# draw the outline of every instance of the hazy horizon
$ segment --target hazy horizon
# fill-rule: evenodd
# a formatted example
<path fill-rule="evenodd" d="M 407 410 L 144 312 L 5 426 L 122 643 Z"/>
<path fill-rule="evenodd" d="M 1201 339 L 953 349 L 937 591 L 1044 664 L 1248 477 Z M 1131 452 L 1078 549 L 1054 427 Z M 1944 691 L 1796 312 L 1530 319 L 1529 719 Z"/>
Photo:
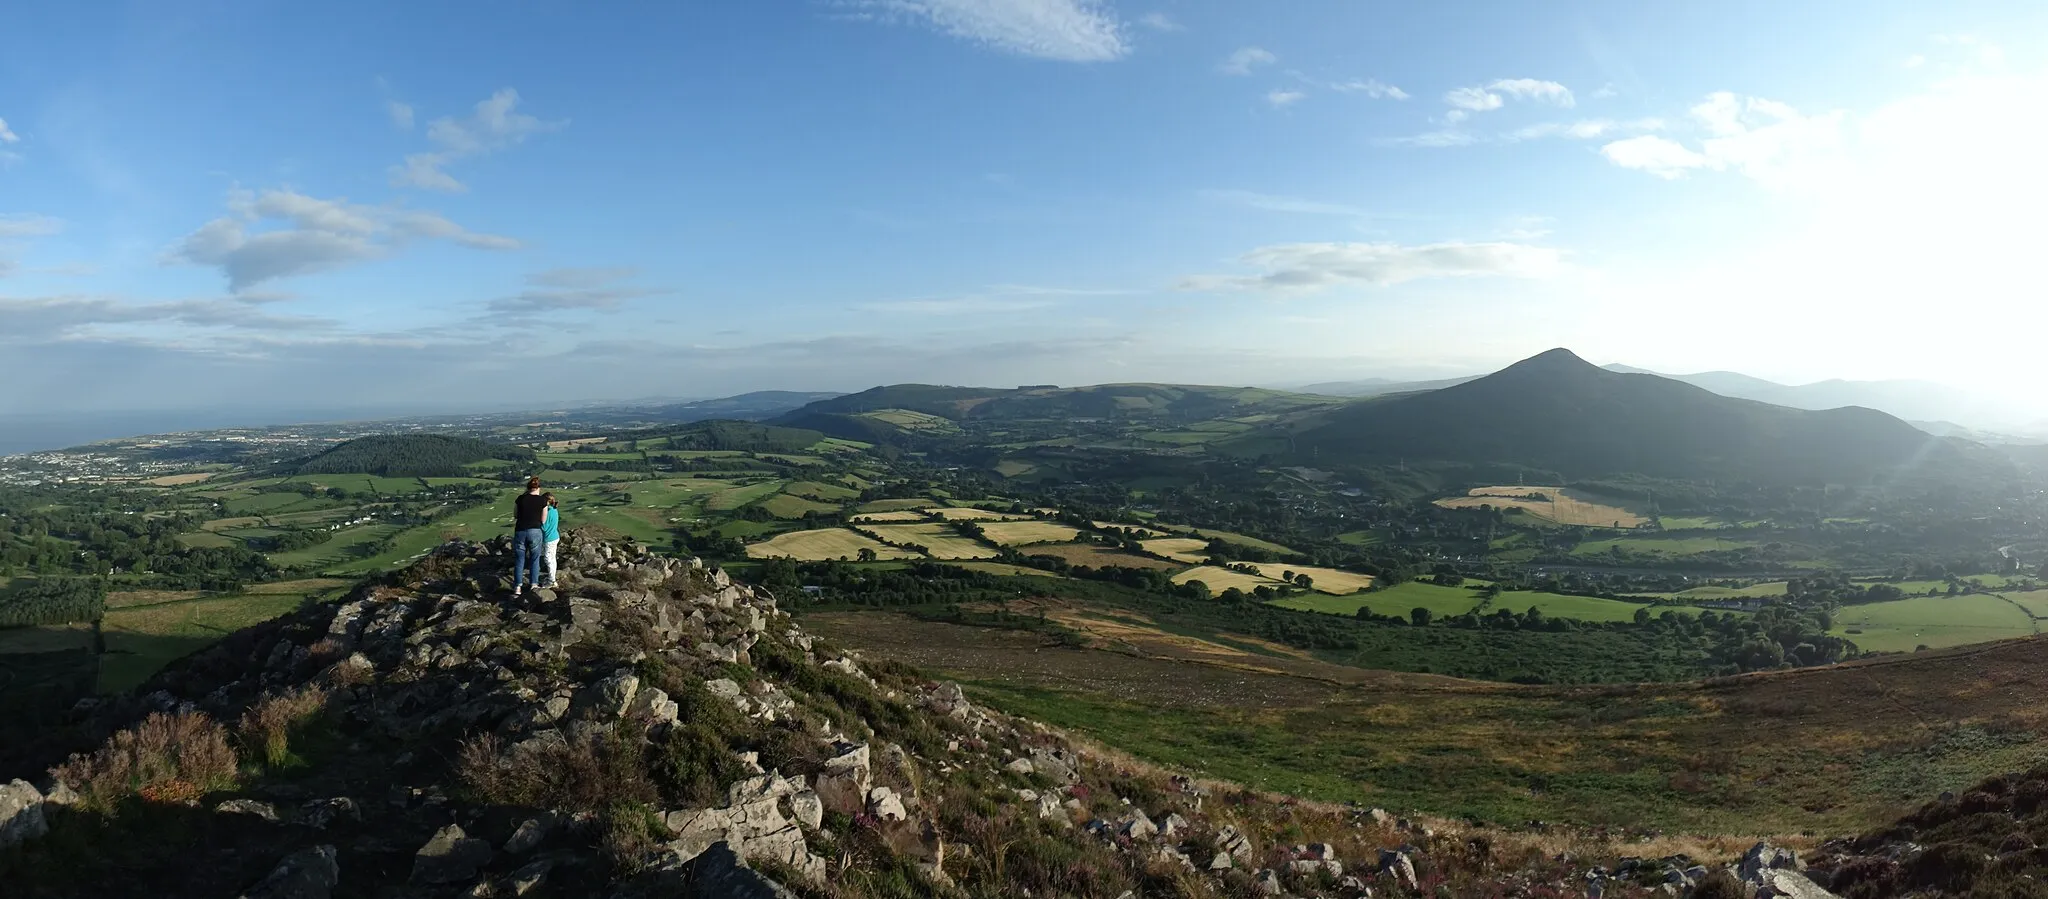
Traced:
<path fill-rule="evenodd" d="M 1554 346 L 1659 372 L 1735 371 L 1780 383 L 1909 379 L 1951 384 L 2045 418 L 2028 353 L 1997 341 L 2048 324 L 2031 295 L 2033 231 L 2019 211 L 2048 198 L 2048 176 L 2031 158 L 2044 124 L 2023 112 L 2048 86 L 2048 8 L 2008 1 L 1940 9 L 1905 3 L 1737 4 L 1676 10 L 1587 2 L 1568 15 L 1497 2 L 1451 9 L 1379 9 L 1327 0 L 1256 9 L 1217 0 L 814 0 L 794 3 L 510 10 L 373 3 L 344 7 L 29 7 L 10 23 L 22 40 L 0 65 L 0 330 L 13 340 L 3 414 L 201 408 L 551 405 L 602 396 L 701 396 L 913 382 L 1301 384 L 1378 377 L 1425 380 L 1487 372 Z"/>

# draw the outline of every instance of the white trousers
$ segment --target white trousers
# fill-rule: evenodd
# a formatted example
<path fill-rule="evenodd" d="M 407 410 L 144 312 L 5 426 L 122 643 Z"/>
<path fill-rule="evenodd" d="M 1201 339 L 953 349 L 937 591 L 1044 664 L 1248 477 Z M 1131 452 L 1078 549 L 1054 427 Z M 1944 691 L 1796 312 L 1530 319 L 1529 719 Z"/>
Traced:
<path fill-rule="evenodd" d="M 557 552 L 560 539 L 545 542 L 545 559 L 546 583 L 552 587 L 557 581 Z"/>

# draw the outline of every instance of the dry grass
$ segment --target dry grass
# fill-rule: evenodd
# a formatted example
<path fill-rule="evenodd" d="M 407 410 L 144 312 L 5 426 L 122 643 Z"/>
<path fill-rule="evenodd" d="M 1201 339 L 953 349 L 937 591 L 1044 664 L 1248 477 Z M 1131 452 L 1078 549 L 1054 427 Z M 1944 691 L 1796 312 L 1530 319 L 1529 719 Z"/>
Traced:
<path fill-rule="evenodd" d="M 638 732 L 591 735 L 550 745 L 510 749 L 493 733 L 467 740 L 458 751 L 456 767 L 461 782 L 482 802 L 576 811 L 600 812 L 631 804 L 651 804 L 661 801 L 656 787 L 648 777 L 643 751 L 644 735 Z"/>
<path fill-rule="evenodd" d="M 947 521 L 971 520 L 976 521 L 1013 521 L 1026 519 L 1028 517 L 985 509 L 969 507 L 946 507 L 926 510 L 931 514 Z"/>
<path fill-rule="evenodd" d="M 155 486 L 170 487 L 190 485 L 206 481 L 214 476 L 215 472 L 192 472 L 160 477 L 148 480 L 143 483 Z"/>
<path fill-rule="evenodd" d="M 1193 581 L 1202 581 L 1213 593 L 1220 593 L 1231 588 L 1237 588 L 1248 593 L 1261 586 L 1278 586 L 1278 581 L 1214 566 L 1200 566 L 1177 574 L 1171 580 L 1176 584 L 1183 584 Z"/>
<path fill-rule="evenodd" d="M 911 510 L 904 511 L 869 513 L 856 516 L 852 520 L 856 522 L 887 522 L 898 523 L 927 521 L 928 517 L 923 512 Z"/>
<path fill-rule="evenodd" d="M 1141 541 L 1141 546 L 1147 551 L 1166 558 L 1190 564 L 1200 564 L 1207 561 L 1206 550 L 1209 544 L 1206 539 L 1184 538 L 1165 538 Z"/>
<path fill-rule="evenodd" d="M 1437 500 L 1436 505 L 1447 508 L 1477 508 L 1483 506 L 1519 509 L 1537 517 L 1567 525 L 1632 529 L 1648 523 L 1649 519 L 1596 498 L 1559 487 L 1495 486 L 1474 488 L 1465 496 Z M 1527 498 L 1533 496 L 1549 497 L 1547 500 Z"/>
<path fill-rule="evenodd" d="M 1335 595 L 1346 595 L 1370 588 L 1374 580 L 1372 576 L 1338 569 L 1311 566 L 1289 565 L 1282 563 L 1262 563 L 1255 566 L 1263 576 L 1278 578 L 1288 573 L 1309 575 L 1314 591 Z"/>
<path fill-rule="evenodd" d="M 872 549 L 879 560 L 919 558 L 918 554 L 893 547 L 851 530 L 843 529 L 819 529 L 785 533 L 762 543 L 750 545 L 747 549 L 750 558 L 790 558 L 802 561 L 820 561 L 841 559 L 856 560 L 861 549 Z"/>
<path fill-rule="evenodd" d="M 947 560 L 992 558 L 998 555 L 997 551 L 974 540 L 960 535 L 948 524 L 929 523 L 923 524 L 879 525 L 868 526 L 867 529 L 886 542 L 901 546 L 909 545 L 924 546 L 933 559 Z"/>
<path fill-rule="evenodd" d="M 196 799 L 212 791 L 234 786 L 239 763 L 226 729 L 204 713 L 187 712 L 175 714 L 153 713 L 136 727 L 116 733 L 102 748 L 91 755 L 76 755 L 53 771 L 54 776 L 78 792 L 89 807 L 110 812 L 131 796 L 152 802 L 181 802 Z"/>
<path fill-rule="evenodd" d="M 309 686 L 299 690 L 267 695 L 252 706 L 238 722 L 237 733 L 245 751 L 260 752 L 265 766 L 274 769 L 284 767 L 291 761 L 290 737 L 321 713 L 328 697 L 323 689 Z"/>
<path fill-rule="evenodd" d="M 1169 569 L 1181 567 L 1176 563 L 1093 544 L 1077 544 L 1072 543 L 1035 546 L 1023 551 L 1025 556 L 1050 556 L 1059 558 L 1071 565 L 1095 568 L 1116 567 L 1143 569 Z"/>
<path fill-rule="evenodd" d="M 207 595 L 204 591 L 188 590 L 184 591 L 119 591 L 107 593 L 106 607 L 112 609 L 128 608 L 191 600 Z"/>
<path fill-rule="evenodd" d="M 1002 546 L 1018 546 L 1032 544 L 1066 542 L 1072 541 L 1080 532 L 1071 526 L 1051 522 L 1030 520 L 988 522 L 980 525 L 986 538 Z"/>

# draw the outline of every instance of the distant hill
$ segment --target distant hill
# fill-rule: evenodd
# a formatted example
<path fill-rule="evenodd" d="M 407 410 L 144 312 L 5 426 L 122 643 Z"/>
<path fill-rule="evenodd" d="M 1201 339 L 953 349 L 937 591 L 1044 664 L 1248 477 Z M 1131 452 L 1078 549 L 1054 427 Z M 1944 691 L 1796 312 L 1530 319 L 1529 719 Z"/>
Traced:
<path fill-rule="evenodd" d="M 1956 422 L 1951 427 L 1979 429 L 2014 425 L 2018 416 L 1992 401 L 1967 391 L 1935 382 L 1915 380 L 1860 381 L 1833 379 L 1801 385 L 1788 385 L 1725 370 L 1686 374 L 1666 374 L 1618 364 L 1603 366 L 1614 372 L 1650 374 L 1692 384 L 1722 395 L 1802 409 L 1817 410 L 1856 406 L 1879 410 L 1909 421 Z"/>
<path fill-rule="evenodd" d="M 1721 396 L 1702 388 L 1658 376 L 1606 371 L 1558 348 L 1476 380 L 1429 392 L 1352 404 L 1298 425 L 1291 435 L 1295 457 L 1312 457 L 1324 463 L 1444 462 L 1523 465 L 1578 477 L 1624 472 L 1675 479 L 1728 479 L 1767 482 L 1860 483 L 1915 467 L 1937 467 L 1954 460 L 1965 445 L 1935 438 L 1886 413 L 1853 407 L 1821 411 L 1800 410 Z"/>
<path fill-rule="evenodd" d="M 296 468 L 299 474 L 365 474 L 399 477 L 459 477 L 470 473 L 466 466 L 471 463 L 493 459 L 533 461 L 533 451 L 520 447 L 460 436 L 422 434 L 377 435 L 355 439 L 337 445 L 313 457 Z"/>
<path fill-rule="evenodd" d="M 680 428 L 669 428 L 636 435 L 640 437 L 667 436 L 670 449 L 692 451 L 736 451 L 800 453 L 808 450 L 827 436 L 819 431 L 742 421 L 714 420 L 694 423 Z"/>
<path fill-rule="evenodd" d="M 776 420 L 780 424 L 816 428 L 836 435 L 872 440 L 902 433 L 946 431 L 945 423 L 1045 420 L 1126 420 L 1165 423 L 1202 421 L 1224 416 L 1296 411 L 1337 404 L 1339 399 L 1257 388 L 1136 383 L 1065 388 L 1042 386 L 1012 389 L 959 387 L 910 384 L 884 386 L 811 404 Z"/>
<path fill-rule="evenodd" d="M 1303 393 L 1339 397 L 1370 397 L 1440 389 L 1476 380 L 1480 374 L 1455 378 L 1421 381 L 1405 381 L 1382 378 L 1372 378 L 1353 381 L 1324 382 L 1298 388 Z"/>
<path fill-rule="evenodd" d="M 813 403 L 842 395 L 835 392 L 776 391 L 759 391 L 729 397 L 655 406 L 642 410 L 650 418 L 683 422 L 715 419 L 736 420 L 760 420 L 772 418 Z"/>

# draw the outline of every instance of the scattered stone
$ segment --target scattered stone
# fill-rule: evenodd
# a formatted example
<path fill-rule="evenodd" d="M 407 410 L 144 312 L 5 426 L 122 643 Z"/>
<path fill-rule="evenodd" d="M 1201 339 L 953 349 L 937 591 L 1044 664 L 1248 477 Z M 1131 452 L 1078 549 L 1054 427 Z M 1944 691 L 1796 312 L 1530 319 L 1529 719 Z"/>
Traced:
<path fill-rule="evenodd" d="M 32 784 L 24 780 L 16 779 L 5 785 L 0 785 L 0 850 L 46 835 L 48 828 L 44 812 L 45 796 Z"/>
<path fill-rule="evenodd" d="M 696 861 L 692 883 L 694 891 L 691 895 L 724 899 L 796 899 L 795 895 L 780 885 L 745 866 L 737 853 L 726 842 L 719 842 L 708 848 Z"/>
<path fill-rule="evenodd" d="M 274 807 L 268 803 L 247 799 L 230 799 L 215 806 L 216 813 L 246 815 L 258 818 L 273 824 L 279 823 L 280 819 Z"/>
<path fill-rule="evenodd" d="M 1405 890 L 1413 891 L 1419 888 L 1413 861 L 1407 852 L 1395 850 L 1382 850 L 1380 856 L 1380 871 L 1391 875 Z"/>
<path fill-rule="evenodd" d="M 827 809 L 834 812 L 851 815 L 864 812 L 871 781 L 870 749 L 865 743 L 849 746 L 842 746 L 838 755 L 826 761 L 815 779 L 815 789 Z"/>
<path fill-rule="evenodd" d="M 1257 894 L 1268 896 L 1277 896 L 1282 895 L 1284 889 L 1276 872 L 1269 869 L 1258 871 L 1254 876 L 1254 889 Z"/>
<path fill-rule="evenodd" d="M 876 786 L 870 792 L 867 805 L 868 812 L 883 821 L 904 821 L 909 817 L 901 798 L 888 787 Z"/>
<path fill-rule="evenodd" d="M 540 816 L 523 821 L 504 845 L 504 851 L 511 854 L 523 854 L 530 851 L 545 841 L 555 827 L 555 816 L 551 813 L 544 813 Z"/>
<path fill-rule="evenodd" d="M 332 845 L 319 845 L 286 856 L 268 876 L 242 893 L 242 899 L 328 899 L 339 882 L 339 871 L 336 848 Z"/>
<path fill-rule="evenodd" d="M 813 831 L 821 829 L 825 810 L 824 802 L 817 792 L 807 789 L 790 796 L 788 801 L 793 816 L 800 824 Z"/>
<path fill-rule="evenodd" d="M 444 884 L 467 880 L 490 861 L 495 853 L 487 841 L 468 837 L 459 825 L 450 824 L 437 832 L 433 838 L 417 852 L 411 876 L 412 882 L 418 884 Z"/>
<path fill-rule="evenodd" d="M 356 802 L 350 797 L 335 797 L 327 799 L 314 800 L 301 807 L 294 822 L 316 829 L 324 829 L 336 821 L 344 818 L 355 821 L 361 821 L 361 812 Z"/>
<path fill-rule="evenodd" d="M 1208 869 L 1213 872 L 1219 872 L 1231 870 L 1234 866 L 1232 855 L 1226 851 L 1218 851 L 1209 863 Z"/>

